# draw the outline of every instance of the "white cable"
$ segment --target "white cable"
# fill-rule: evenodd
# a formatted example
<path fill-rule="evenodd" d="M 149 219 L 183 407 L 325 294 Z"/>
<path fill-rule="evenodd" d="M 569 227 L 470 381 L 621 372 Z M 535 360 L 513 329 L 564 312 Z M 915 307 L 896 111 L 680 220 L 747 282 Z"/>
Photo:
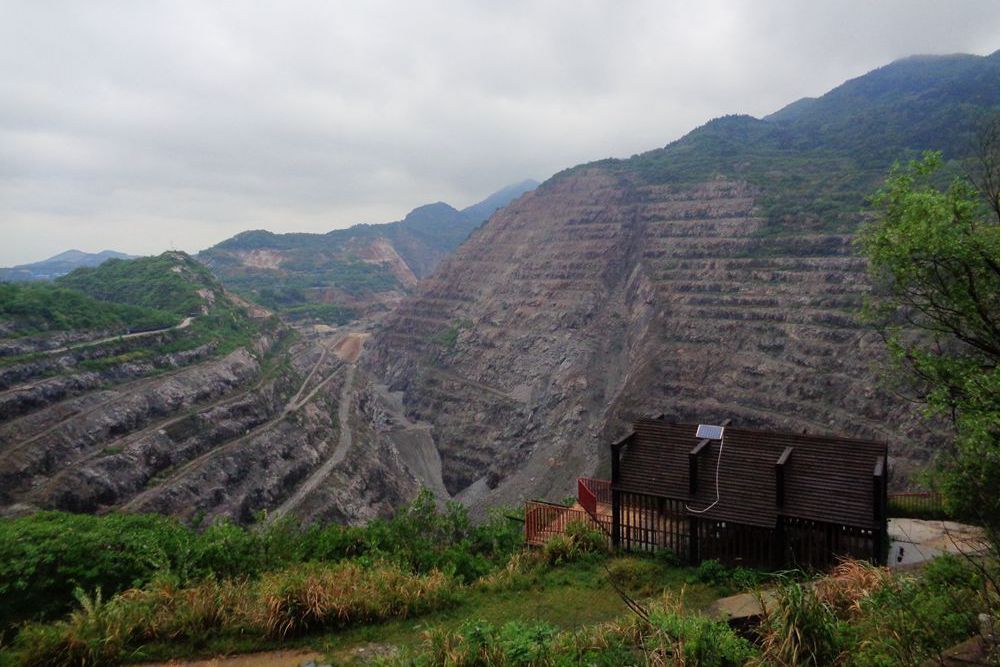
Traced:
<path fill-rule="evenodd" d="M 691 508 L 686 504 L 684 506 L 688 511 L 697 514 L 701 514 L 707 512 L 719 503 L 720 499 L 719 473 L 720 465 L 724 443 L 725 432 L 720 435 L 720 447 L 717 461 L 715 474 L 716 490 L 716 499 L 712 504 L 701 510 L 695 510 Z"/>

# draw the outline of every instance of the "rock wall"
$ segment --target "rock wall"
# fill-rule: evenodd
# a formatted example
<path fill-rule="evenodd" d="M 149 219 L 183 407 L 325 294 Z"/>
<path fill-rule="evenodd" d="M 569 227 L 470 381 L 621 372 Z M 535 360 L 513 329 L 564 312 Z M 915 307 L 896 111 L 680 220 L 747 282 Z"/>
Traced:
<path fill-rule="evenodd" d="M 867 287 L 863 262 L 853 254 L 851 236 L 792 229 L 776 237 L 757 215 L 760 194 L 743 182 L 721 179 L 684 187 L 647 185 L 594 165 L 560 175 L 497 214 L 388 319 L 374 343 L 370 367 L 403 394 L 411 417 L 432 423 L 448 491 L 465 496 L 475 507 L 517 502 L 528 496 L 559 497 L 573 491 L 573 478 L 607 468 L 607 443 L 626 431 L 632 418 L 653 413 L 711 423 L 728 417 L 743 425 L 816 433 L 836 433 L 888 441 L 900 465 L 925 458 L 935 439 L 908 405 L 880 389 L 874 368 L 880 363 L 882 344 L 858 325 L 855 315 Z"/>

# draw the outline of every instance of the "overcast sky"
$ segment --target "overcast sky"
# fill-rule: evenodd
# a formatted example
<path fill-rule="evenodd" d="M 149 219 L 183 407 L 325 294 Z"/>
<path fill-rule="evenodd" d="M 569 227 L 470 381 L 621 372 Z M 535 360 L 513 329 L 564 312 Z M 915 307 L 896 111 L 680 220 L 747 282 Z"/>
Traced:
<path fill-rule="evenodd" d="M 901 57 L 917 53 L 989 53 L 999 47 L 998 0 L 974 1 L 655 1 L 351 2 L 331 1 L 215 2 L 0 0 L 0 266 L 37 260 L 70 248 L 152 254 L 174 247 L 194 253 L 245 229 L 322 232 L 356 223 L 395 221 L 416 205 L 441 200 L 464 207 L 509 183 L 531 177 L 541 181 L 562 168 L 605 157 L 624 157 L 668 143 L 715 116 L 733 112 L 763 116 L 802 96 L 817 96 L 844 81 Z"/>

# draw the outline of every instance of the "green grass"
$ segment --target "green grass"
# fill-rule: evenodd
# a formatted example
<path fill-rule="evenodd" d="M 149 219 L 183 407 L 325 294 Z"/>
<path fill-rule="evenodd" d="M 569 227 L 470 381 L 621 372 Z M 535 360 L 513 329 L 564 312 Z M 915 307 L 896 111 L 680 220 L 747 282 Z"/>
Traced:
<path fill-rule="evenodd" d="M 695 568 L 669 566 L 641 556 L 620 556 L 607 559 L 596 557 L 554 568 L 545 568 L 529 573 L 511 590 L 493 590 L 474 584 L 459 590 L 453 605 L 418 616 L 313 635 L 280 644 L 272 640 L 252 638 L 244 634 L 221 635 L 199 644 L 166 642 L 148 644 L 130 659 L 135 662 L 157 659 L 171 659 L 295 648 L 309 648 L 327 656 L 333 664 L 352 664 L 357 649 L 371 643 L 390 644 L 403 649 L 414 649 L 420 646 L 426 632 L 432 629 L 455 631 L 472 618 L 498 627 L 514 620 L 528 624 L 542 623 L 564 630 L 577 630 L 622 617 L 630 613 L 609 580 L 608 569 L 628 593 L 640 600 L 657 597 L 665 590 L 678 594 L 684 589 L 687 610 L 701 611 L 726 592 L 716 587 L 692 582 L 696 574 Z"/>

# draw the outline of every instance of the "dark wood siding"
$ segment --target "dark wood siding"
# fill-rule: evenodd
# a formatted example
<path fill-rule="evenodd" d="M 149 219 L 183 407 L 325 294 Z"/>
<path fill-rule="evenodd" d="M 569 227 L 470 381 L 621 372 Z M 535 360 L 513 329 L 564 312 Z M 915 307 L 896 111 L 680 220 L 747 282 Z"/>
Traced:
<path fill-rule="evenodd" d="M 702 449 L 697 462 L 698 485 L 694 495 L 689 493 L 689 453 L 700 441 L 695 437 L 696 425 L 667 423 L 659 420 L 643 420 L 635 424 L 634 437 L 622 450 L 614 487 L 620 491 L 681 500 L 691 516 L 706 520 L 726 521 L 765 528 L 775 527 L 779 516 L 870 529 L 877 528 L 879 521 L 874 513 L 873 471 L 876 463 L 887 454 L 885 445 L 871 441 L 759 431 L 726 427 L 722 457 L 719 461 L 719 503 L 704 512 L 696 512 L 712 505 L 717 497 L 716 472 L 721 443 L 712 440 Z M 781 509 L 776 505 L 775 464 L 789 446 L 793 450 L 784 467 L 784 501 Z"/>

